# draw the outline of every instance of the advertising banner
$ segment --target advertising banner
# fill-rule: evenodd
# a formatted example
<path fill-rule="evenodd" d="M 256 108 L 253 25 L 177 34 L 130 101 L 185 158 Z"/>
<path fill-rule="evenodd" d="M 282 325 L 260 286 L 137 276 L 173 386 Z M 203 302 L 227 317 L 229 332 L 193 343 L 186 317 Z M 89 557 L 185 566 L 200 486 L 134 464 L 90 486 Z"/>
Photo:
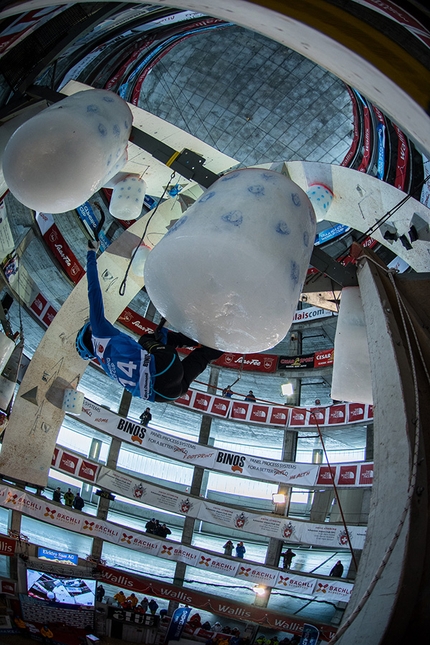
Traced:
<path fill-rule="evenodd" d="M 314 353 L 314 368 L 320 367 L 324 367 L 329 365 L 333 365 L 334 361 L 334 348 L 332 349 L 318 351 Z"/>
<path fill-rule="evenodd" d="M 307 595 L 313 595 L 316 583 L 316 579 L 311 577 L 301 576 L 290 573 L 290 572 L 283 571 L 278 574 L 278 578 L 274 587 L 278 589 L 281 589 L 287 592 L 296 593 Z"/>
<path fill-rule="evenodd" d="M 261 514 L 251 511 L 243 511 L 206 500 L 178 493 L 109 469 L 102 466 L 97 482 L 103 488 L 161 509 L 174 512 L 231 529 L 237 529 L 260 535 L 320 546 L 333 546 L 337 548 L 348 548 L 348 543 L 345 539 L 343 527 L 338 525 L 322 524 L 315 524 L 308 522 L 285 519 L 269 514 Z M 366 527 L 348 527 L 350 538 L 354 548 L 363 549 L 366 531 Z"/>
<path fill-rule="evenodd" d="M 336 602 L 340 601 L 348 603 L 350 599 L 353 587 L 352 583 L 337 581 L 332 583 L 319 580 L 316 583 L 314 593 L 314 599 L 320 601 L 325 601 Z"/>
<path fill-rule="evenodd" d="M 16 540 L 4 537 L 5 536 L 0 536 L 0 555 L 14 555 L 16 547 Z"/>
<path fill-rule="evenodd" d="M 61 234 L 53 220 L 47 231 L 42 235 L 47 246 L 66 274 L 75 285 L 85 275 L 85 271 L 80 264 L 75 255 Z M 48 214 L 40 213 L 36 213 L 36 222 L 38 223 Z M 48 224 L 45 220 L 44 225 Z"/>
<path fill-rule="evenodd" d="M 51 549 L 43 547 L 38 547 L 38 558 L 41 559 L 63 564 L 77 566 L 78 564 L 78 555 L 70 553 L 64 552 L 55 551 Z"/>
<path fill-rule="evenodd" d="M 277 361 L 278 357 L 276 355 L 256 354 L 247 354 L 244 356 L 240 354 L 228 353 L 224 353 L 221 357 L 213 362 L 217 365 L 230 368 L 241 369 L 244 371 L 254 371 L 272 373 L 276 371 L 277 367 Z"/>
<path fill-rule="evenodd" d="M 244 454 L 229 452 L 182 439 L 150 428 L 115 414 L 85 398 L 80 418 L 89 425 L 112 436 L 183 463 L 188 463 L 237 476 L 278 483 L 288 483 L 299 486 L 333 485 L 326 467 L 313 464 L 304 464 L 266 459 Z M 76 474 L 89 481 L 96 481 L 100 466 L 62 449 L 57 453 L 51 465 L 71 474 Z M 336 463 L 333 471 L 336 485 L 370 486 L 373 482 L 373 463 L 367 464 L 365 471 L 361 472 L 359 463 L 345 465 L 354 474 L 354 479 L 350 475 L 346 478 L 344 472 L 339 471 L 344 465 Z M 330 408 L 312 408 L 309 412 L 309 426 L 317 422 L 323 425 Z M 306 421 L 306 417 L 301 418 L 302 409 L 293 409 L 294 423 L 298 425 Z M 360 404 L 349 404 L 355 407 L 353 411 L 355 418 L 364 414 L 364 406 Z M 286 417 L 287 408 L 272 408 L 271 413 Z M 135 491 L 135 498 L 142 493 L 140 489 Z M 246 404 L 247 408 L 254 408 L 255 404 Z M 215 402 L 218 397 L 212 397 Z M 239 410 L 243 404 L 238 404 Z"/>
<path fill-rule="evenodd" d="M 279 356 L 278 363 L 278 370 L 294 369 L 301 368 L 314 368 L 314 354 L 307 354 L 305 355 L 300 355 L 293 357 Z"/>
<path fill-rule="evenodd" d="M 299 634 L 303 632 L 305 622 L 299 618 L 273 612 L 267 609 L 245 604 L 195 591 L 188 588 L 177 587 L 168 583 L 164 583 L 141 577 L 136 577 L 131 574 L 99 565 L 103 583 L 119 586 L 131 592 L 159 597 L 189 605 L 196 609 L 203 609 L 227 618 L 241 620 L 261 624 L 268 628 Z M 328 625 L 317 624 L 322 640 L 328 641 L 336 634 L 336 629 Z"/>
<path fill-rule="evenodd" d="M 228 558 L 169 540 L 165 540 L 77 512 L 72 509 L 65 514 L 63 506 L 53 503 L 47 500 L 0 485 L 0 506 L 17 509 L 32 517 L 93 537 L 101 537 L 108 542 L 146 553 L 231 577 L 243 579 L 273 587 L 298 590 L 302 589 L 301 593 L 311 594 L 311 580 L 325 584 L 327 580 L 296 572 L 292 574 L 272 567 L 268 567 L 247 561 Z M 330 545 L 337 549 L 345 545 L 340 526 L 312 525 L 308 523 L 285 520 L 269 516 L 265 518 L 257 514 L 241 514 L 236 510 L 230 509 L 230 515 L 224 514 L 224 520 L 227 526 L 233 526 L 227 523 L 228 517 L 232 519 L 236 528 L 252 527 L 252 515 L 254 515 L 255 526 L 265 527 L 265 534 L 300 542 L 303 532 L 301 525 L 308 525 L 316 531 L 322 531 L 325 527 L 334 529 L 331 534 L 332 539 Z M 365 527 L 349 527 L 349 532 L 355 548 L 358 548 L 354 532 L 358 529 L 363 532 L 364 541 Z M 327 587 L 321 587 L 321 594 L 334 593 L 345 594 L 345 591 L 331 590 Z M 337 589 L 338 583 L 331 586 Z"/>
<path fill-rule="evenodd" d="M 167 644 L 171 640 L 175 640 L 179 641 L 184 627 L 188 619 L 191 609 L 190 607 L 178 607 L 174 612 L 171 619 L 164 643 Z"/>
<path fill-rule="evenodd" d="M 308 321 L 334 316 L 333 312 L 317 307 L 309 307 L 299 310 L 297 310 L 293 318 L 293 324 L 295 323 Z"/>

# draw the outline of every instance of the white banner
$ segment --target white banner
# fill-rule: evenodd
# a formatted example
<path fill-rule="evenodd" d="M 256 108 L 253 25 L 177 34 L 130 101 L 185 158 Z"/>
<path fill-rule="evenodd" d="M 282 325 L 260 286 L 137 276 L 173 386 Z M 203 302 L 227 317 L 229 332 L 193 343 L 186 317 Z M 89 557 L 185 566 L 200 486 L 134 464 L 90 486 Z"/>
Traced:
<path fill-rule="evenodd" d="M 96 484 L 108 490 L 139 501 L 154 507 L 187 516 L 231 529 L 237 529 L 254 534 L 318 546 L 327 546 L 335 548 L 349 548 L 348 542 L 345 531 L 341 525 L 317 524 L 284 518 L 270 514 L 261 514 L 251 511 L 243 511 L 206 500 L 169 490 L 116 471 L 102 467 Z M 366 533 L 366 527 L 347 527 L 353 548 L 359 549 L 363 548 Z"/>
<path fill-rule="evenodd" d="M 328 582 L 317 580 L 315 586 L 314 595 L 314 599 L 320 601 L 327 601 L 336 602 L 340 601 L 348 603 L 349 602 L 353 587 L 352 583 L 338 581 Z"/>
<path fill-rule="evenodd" d="M 230 452 L 203 445 L 150 428 L 113 413 L 85 398 L 80 419 L 89 425 L 105 433 L 148 450 L 157 454 L 161 454 L 182 463 L 188 463 L 232 475 L 281 484 L 290 484 L 296 486 L 311 487 L 317 485 L 332 486 L 332 481 L 328 467 L 309 464 L 271 460 L 244 454 Z M 331 468 L 337 486 L 371 486 L 373 482 L 373 463 L 369 462 L 363 464 L 358 462 L 353 464 L 337 464 Z M 80 477 L 85 474 L 80 472 Z"/>
<path fill-rule="evenodd" d="M 316 583 L 316 579 L 315 578 L 298 575 L 285 571 L 281 571 L 279 574 L 274 588 L 293 593 L 312 595 L 314 591 Z"/>
<path fill-rule="evenodd" d="M 165 540 L 78 512 L 40 497 L 5 486 L 0 486 L 0 506 L 20 511 L 25 514 L 48 523 L 93 537 L 100 537 L 108 542 L 149 554 L 228 576 L 247 580 L 253 583 L 258 583 L 292 592 L 309 595 L 315 594 L 317 599 L 326 600 L 345 600 L 346 595 L 351 591 L 353 585 L 349 583 L 337 582 L 310 576 L 306 574 L 292 573 L 243 560 L 224 557 L 196 548 Z"/>

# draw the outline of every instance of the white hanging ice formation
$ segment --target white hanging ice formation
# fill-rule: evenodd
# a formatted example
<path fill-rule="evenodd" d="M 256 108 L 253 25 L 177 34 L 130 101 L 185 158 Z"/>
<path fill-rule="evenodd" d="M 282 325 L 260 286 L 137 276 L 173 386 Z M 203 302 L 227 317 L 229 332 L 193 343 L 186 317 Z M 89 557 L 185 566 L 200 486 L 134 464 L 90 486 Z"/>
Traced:
<path fill-rule="evenodd" d="M 222 350 L 242 353 L 259 352 L 273 347 L 284 338 L 291 325 L 308 267 L 315 237 L 316 222 L 313 208 L 307 196 L 299 186 L 283 175 L 272 171 L 251 168 L 229 172 L 214 183 L 187 211 L 152 250 L 145 261 L 144 276 L 148 294 L 160 313 L 178 330 L 205 345 Z"/>
<path fill-rule="evenodd" d="M 49 107 L 27 121 L 14 132 L 6 146 L 3 157 L 3 170 L 6 183 L 13 194 L 20 202 L 36 211 L 52 213 L 61 213 L 75 208 L 83 203 L 123 167 L 126 161 L 126 151 L 132 123 L 132 113 L 126 102 L 116 94 L 105 90 L 89 90 L 77 93 Z"/>

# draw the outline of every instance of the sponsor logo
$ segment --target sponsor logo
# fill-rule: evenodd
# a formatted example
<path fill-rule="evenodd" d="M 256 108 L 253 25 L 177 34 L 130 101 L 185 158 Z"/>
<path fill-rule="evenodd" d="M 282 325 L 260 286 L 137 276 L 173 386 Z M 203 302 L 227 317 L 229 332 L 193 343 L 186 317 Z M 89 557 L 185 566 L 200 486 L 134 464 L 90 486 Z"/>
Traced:
<path fill-rule="evenodd" d="M 95 522 L 89 522 L 88 520 L 84 520 L 83 530 L 93 531 Z"/>
<path fill-rule="evenodd" d="M 181 501 L 180 506 L 180 511 L 185 514 L 186 514 L 192 509 L 193 505 L 187 497 L 186 499 Z"/>
<path fill-rule="evenodd" d="M 146 494 L 146 490 L 142 485 L 140 482 L 139 484 L 134 487 L 133 492 L 133 496 L 139 499 Z"/>
<path fill-rule="evenodd" d="M 45 517 L 49 517 L 52 519 L 54 519 L 57 511 L 55 510 L 57 509 L 51 509 L 47 506 L 46 505 L 44 515 Z"/>
<path fill-rule="evenodd" d="M 92 477 L 94 477 L 95 473 L 95 470 L 87 466 L 82 465 L 81 469 L 81 473 L 83 473 Z"/>
<path fill-rule="evenodd" d="M 345 530 L 344 530 L 340 532 L 338 536 L 338 541 L 340 545 L 344 546 L 348 544 L 348 537 L 350 537 L 347 531 Z"/>
<path fill-rule="evenodd" d="M 13 548 L 12 545 L 2 540 L 0 540 L 0 552 L 4 553 L 6 552 L 11 553 L 13 552 Z"/>
<path fill-rule="evenodd" d="M 125 533 L 123 533 L 120 541 L 123 542 L 128 543 L 126 544 L 131 544 L 133 537 L 132 535 L 128 535 Z"/>
<path fill-rule="evenodd" d="M 294 528 L 291 522 L 287 522 L 289 523 L 284 524 L 283 531 L 283 536 L 286 538 L 290 538 L 294 533 Z"/>
<path fill-rule="evenodd" d="M 6 501 L 5 499 L 5 503 L 10 503 L 16 505 L 18 497 L 18 494 L 14 494 L 10 491 L 8 491 Z"/>
<path fill-rule="evenodd" d="M 241 617 L 244 618 L 248 618 L 251 616 L 251 612 L 241 608 L 238 608 L 234 609 L 230 606 L 218 604 L 218 612 L 223 614 L 227 614 L 231 616 Z"/>
<path fill-rule="evenodd" d="M 102 576 L 103 580 L 118 586 L 132 588 L 134 585 L 133 581 L 123 575 L 117 575 L 109 572 L 103 571 Z"/>
<path fill-rule="evenodd" d="M 207 567 L 209 567 L 209 563 L 211 562 L 212 558 L 203 556 L 204 555 L 200 555 L 199 565 L 204 565 Z"/>
<path fill-rule="evenodd" d="M 117 425 L 117 429 L 123 431 L 123 432 L 132 436 L 132 441 L 136 441 L 142 445 L 142 440 L 145 436 L 146 432 L 146 428 L 140 424 L 134 423 L 125 419 L 120 419 Z"/>
<path fill-rule="evenodd" d="M 234 472 L 243 472 L 243 468 L 245 464 L 246 457 L 241 455 L 219 451 L 218 450 L 218 454 L 216 458 L 216 462 L 219 463 L 226 464 L 232 466 L 231 470 Z"/>
<path fill-rule="evenodd" d="M 173 554 L 173 546 L 171 546 L 163 544 L 160 555 L 165 555 L 163 554 L 170 556 Z"/>
<path fill-rule="evenodd" d="M 325 594 L 327 593 L 329 584 L 327 583 L 324 584 L 320 582 L 317 583 L 317 588 L 315 589 L 315 593 L 321 593 Z"/>
<path fill-rule="evenodd" d="M 241 529 L 244 528 L 248 521 L 248 519 L 243 512 L 235 516 L 235 518 L 234 523 L 236 527 Z"/>
<path fill-rule="evenodd" d="M 166 597 L 174 599 L 187 604 L 191 603 L 192 599 L 192 597 L 181 591 L 177 591 L 169 589 L 163 588 L 161 588 L 161 593 L 162 597 Z"/>

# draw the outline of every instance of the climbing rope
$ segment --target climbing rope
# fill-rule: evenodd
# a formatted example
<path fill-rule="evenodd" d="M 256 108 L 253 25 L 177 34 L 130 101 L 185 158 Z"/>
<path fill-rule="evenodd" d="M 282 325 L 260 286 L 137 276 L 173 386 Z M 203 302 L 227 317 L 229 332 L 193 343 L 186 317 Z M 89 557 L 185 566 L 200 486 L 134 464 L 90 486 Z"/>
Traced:
<path fill-rule="evenodd" d="M 129 261 L 123 280 L 120 285 L 119 290 L 119 295 L 123 297 L 125 293 L 127 280 L 129 271 L 136 253 L 139 247 L 142 243 L 144 239 L 150 222 L 154 216 L 157 211 L 159 206 L 162 202 L 168 190 L 171 183 L 176 175 L 176 171 L 173 171 L 169 179 L 157 204 L 146 222 L 144 230 L 138 244 L 134 250 Z"/>

